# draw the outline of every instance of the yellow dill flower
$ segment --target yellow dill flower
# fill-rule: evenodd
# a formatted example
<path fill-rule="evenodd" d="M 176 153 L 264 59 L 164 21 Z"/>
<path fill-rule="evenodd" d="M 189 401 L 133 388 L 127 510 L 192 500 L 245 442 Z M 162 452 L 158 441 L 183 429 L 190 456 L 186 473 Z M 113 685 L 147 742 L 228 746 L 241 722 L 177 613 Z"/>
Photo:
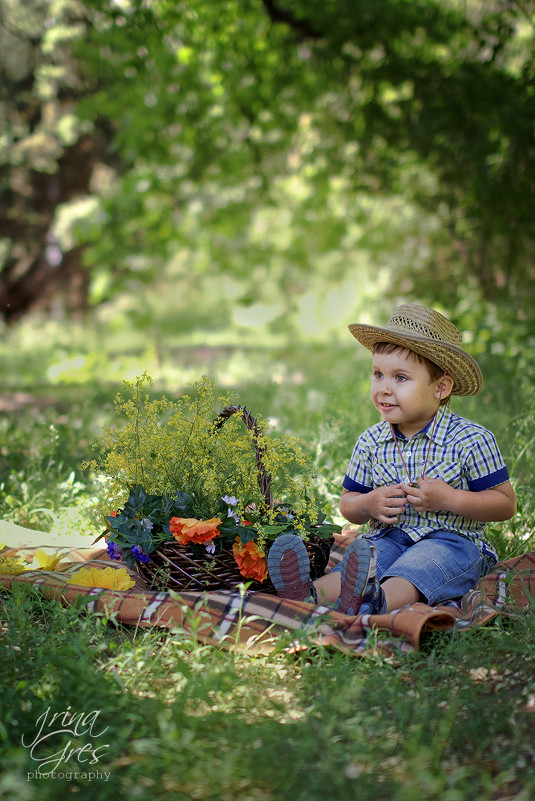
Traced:
<path fill-rule="evenodd" d="M 117 413 L 122 422 L 106 425 L 97 444 L 97 458 L 86 465 L 101 474 L 104 479 L 103 510 L 122 507 L 132 488 L 141 484 L 146 492 L 155 495 L 173 495 L 177 491 L 184 491 L 195 497 L 197 519 L 217 516 L 222 496 L 236 496 L 242 507 L 253 506 L 264 521 L 269 514 L 268 501 L 262 490 L 270 486 L 272 499 L 311 521 L 315 518 L 312 458 L 305 454 L 297 439 L 286 434 L 273 435 L 273 425 L 257 415 L 254 430 L 246 424 L 240 407 L 221 424 L 216 409 L 230 405 L 231 397 L 215 397 L 215 382 L 206 377 L 192 385 L 191 391 L 176 399 L 152 400 L 147 390 L 152 378 L 145 373 L 132 383 L 124 382 L 125 396 L 118 394 L 115 403 Z M 261 476 L 270 476 L 271 485 L 258 481 Z"/>
<path fill-rule="evenodd" d="M 4 556 L 0 553 L 0 574 L 9 575 L 18 575 L 24 572 L 27 566 L 21 556 L 17 553 L 11 556 Z M 0 551 L 2 551 L 6 547 L 4 544 L 0 543 Z"/>
<path fill-rule="evenodd" d="M 82 568 L 71 576 L 67 583 L 81 586 L 96 587 L 117 590 L 126 590 L 131 588 L 135 583 L 124 568 L 119 568 L 107 567 L 103 569 L 93 567 L 91 568 Z"/>

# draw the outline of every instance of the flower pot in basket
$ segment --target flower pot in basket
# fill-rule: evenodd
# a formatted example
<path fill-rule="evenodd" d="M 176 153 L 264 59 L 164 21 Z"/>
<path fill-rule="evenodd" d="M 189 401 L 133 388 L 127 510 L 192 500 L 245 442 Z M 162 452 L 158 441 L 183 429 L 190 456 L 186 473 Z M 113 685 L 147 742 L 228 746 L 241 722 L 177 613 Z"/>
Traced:
<path fill-rule="evenodd" d="M 325 522 L 325 515 L 305 499 L 307 504 L 290 500 L 274 501 L 272 491 L 272 476 L 266 465 L 269 461 L 269 443 L 257 421 L 244 406 L 227 405 L 209 425 L 210 437 L 202 436 L 207 444 L 199 460 L 204 465 L 212 456 L 211 442 L 217 443 L 218 434 L 226 421 L 235 416 L 244 422 L 253 450 L 256 493 L 252 492 L 249 480 L 247 500 L 227 494 L 208 504 L 202 476 L 186 489 L 155 493 L 148 492 L 141 482 L 130 488 L 129 498 L 124 505 L 107 518 L 107 529 L 104 533 L 108 543 L 107 551 L 112 559 L 120 559 L 136 570 L 150 588 L 173 589 L 177 592 L 234 590 L 241 584 L 247 584 L 248 591 L 275 592 L 267 572 L 267 554 L 275 539 L 283 533 L 293 533 L 302 537 L 310 557 L 312 578 L 323 576 L 328 560 L 334 532 L 340 531 L 340 527 Z M 239 478 L 229 477 L 230 491 L 240 492 Z M 234 463 L 231 458 L 230 446 L 226 445 L 230 463 Z M 238 464 L 237 472 L 243 472 Z"/>

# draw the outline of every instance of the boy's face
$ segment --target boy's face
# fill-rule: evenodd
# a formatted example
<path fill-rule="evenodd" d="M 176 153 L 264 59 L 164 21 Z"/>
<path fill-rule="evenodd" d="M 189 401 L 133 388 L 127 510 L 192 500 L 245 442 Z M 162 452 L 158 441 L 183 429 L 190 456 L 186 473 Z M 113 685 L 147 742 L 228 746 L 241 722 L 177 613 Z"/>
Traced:
<path fill-rule="evenodd" d="M 440 404 L 442 379 L 436 380 L 432 379 L 426 366 L 418 361 L 406 350 L 401 348 L 389 354 L 374 354 L 372 364 L 372 376 L 370 393 L 373 404 L 385 421 L 397 425 L 403 436 L 410 437 L 422 430 L 433 418 Z M 443 398 L 449 390 L 442 388 Z"/>

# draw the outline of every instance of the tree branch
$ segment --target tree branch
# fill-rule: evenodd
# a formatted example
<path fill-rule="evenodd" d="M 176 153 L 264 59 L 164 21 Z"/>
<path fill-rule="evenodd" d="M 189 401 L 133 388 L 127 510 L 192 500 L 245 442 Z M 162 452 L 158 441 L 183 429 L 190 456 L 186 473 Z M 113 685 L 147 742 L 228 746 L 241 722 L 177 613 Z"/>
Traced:
<path fill-rule="evenodd" d="M 261 0 L 268 15 L 271 19 L 273 23 L 282 23 L 287 25 L 295 31 L 299 32 L 304 38 L 313 39 L 320 39 L 324 37 L 320 32 L 314 29 L 307 20 L 297 18 L 289 11 L 279 8 L 273 0 Z"/>

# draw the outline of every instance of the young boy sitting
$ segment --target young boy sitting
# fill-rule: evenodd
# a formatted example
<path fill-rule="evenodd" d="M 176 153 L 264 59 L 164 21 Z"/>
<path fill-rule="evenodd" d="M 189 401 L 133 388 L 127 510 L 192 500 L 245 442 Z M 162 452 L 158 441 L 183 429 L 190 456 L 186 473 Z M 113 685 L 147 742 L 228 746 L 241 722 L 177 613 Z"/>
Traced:
<path fill-rule="evenodd" d="M 383 419 L 364 432 L 357 440 L 343 484 L 339 510 L 348 521 L 357 524 L 370 523 L 366 535 L 357 537 L 347 548 L 342 563 L 325 576 L 310 582 L 308 554 L 300 537 L 285 534 L 277 539 L 268 553 L 269 574 L 280 597 L 332 604 L 345 614 L 381 614 L 421 600 L 432 605 L 460 599 L 497 562 L 497 554 L 484 535 L 486 522 L 507 520 L 515 514 L 516 500 L 507 470 L 492 433 L 476 423 L 453 413 L 449 408 L 450 395 L 476 395 L 482 390 L 483 380 L 478 364 L 462 347 L 461 334 L 453 324 L 435 310 L 415 304 L 406 304 L 398 308 L 384 328 L 354 323 L 348 327 L 355 338 L 373 353 L 370 398 Z"/>

